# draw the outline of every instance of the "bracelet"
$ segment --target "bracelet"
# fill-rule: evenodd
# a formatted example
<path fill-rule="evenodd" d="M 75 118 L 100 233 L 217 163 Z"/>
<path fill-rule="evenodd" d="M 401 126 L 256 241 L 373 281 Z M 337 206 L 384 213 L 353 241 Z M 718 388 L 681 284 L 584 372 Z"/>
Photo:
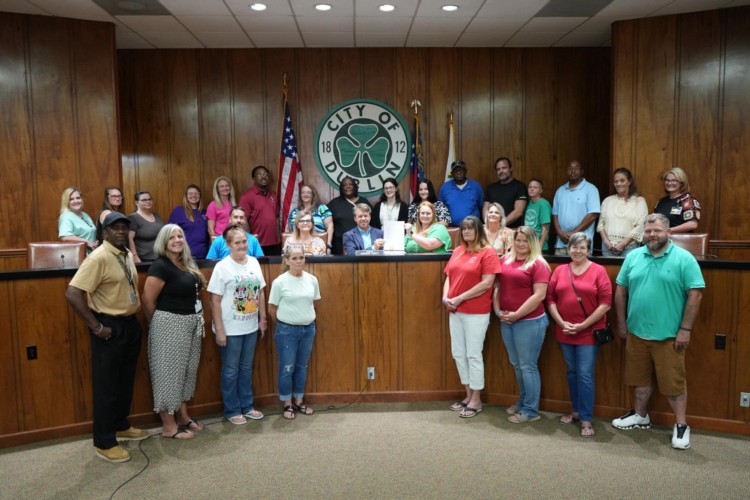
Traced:
<path fill-rule="evenodd" d="M 685 331 L 690 332 L 693 330 L 689 328 L 687 328 L 680 326 L 680 329 L 679 327 L 678 331 L 681 330 Z"/>
<path fill-rule="evenodd" d="M 94 333 L 98 335 L 100 333 L 101 333 L 104 327 L 104 326 L 100 321 L 99 326 L 99 328 Z"/>
<path fill-rule="evenodd" d="M 264 319 L 260 320 L 259 319 L 259 323 L 266 323 L 268 322 Z"/>

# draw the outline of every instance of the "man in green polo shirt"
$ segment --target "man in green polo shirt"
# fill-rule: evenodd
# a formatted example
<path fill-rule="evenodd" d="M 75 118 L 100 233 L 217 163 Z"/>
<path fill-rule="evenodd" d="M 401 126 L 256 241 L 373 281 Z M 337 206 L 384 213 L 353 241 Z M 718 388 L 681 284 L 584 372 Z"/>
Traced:
<path fill-rule="evenodd" d="M 653 392 L 652 375 L 654 371 L 660 392 L 666 396 L 676 418 L 672 436 L 672 447 L 678 449 L 690 448 L 690 429 L 686 421 L 687 392 L 684 357 L 690 341 L 692 327 L 698 312 L 705 284 L 699 265 L 689 252 L 674 245 L 669 239 L 669 221 L 663 214 L 650 214 L 645 221 L 644 241 L 646 245 L 628 254 L 616 279 L 615 307 L 617 314 L 617 334 L 627 340 L 625 370 L 625 383 L 634 387 L 635 407 L 626 414 L 612 421 L 613 426 L 621 429 L 650 428 L 650 419 L 646 408 Z"/>
<path fill-rule="evenodd" d="M 130 459 L 129 452 L 118 445 L 117 440 L 136 440 L 148 437 L 148 432 L 129 426 L 127 418 L 130 411 L 137 360 L 140 352 L 142 331 L 135 314 L 140 306 L 138 291 L 138 275 L 132 256 L 127 248 L 129 225 L 129 219 L 119 212 L 112 212 L 106 216 L 103 225 L 104 244 L 100 246 L 85 259 L 71 281 L 66 293 L 66 298 L 78 315 L 88 327 L 91 344 L 91 355 L 93 398 L 93 437 L 96 456 L 110 462 L 124 462 Z"/>

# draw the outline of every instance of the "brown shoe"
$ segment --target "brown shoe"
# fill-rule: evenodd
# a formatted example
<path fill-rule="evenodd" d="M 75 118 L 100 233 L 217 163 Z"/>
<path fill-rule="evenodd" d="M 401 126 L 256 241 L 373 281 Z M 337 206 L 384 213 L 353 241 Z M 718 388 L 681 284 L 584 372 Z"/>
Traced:
<path fill-rule="evenodd" d="M 129 461 L 131 457 L 128 451 L 119 446 L 115 446 L 108 449 L 101 449 L 95 447 L 96 456 L 105 460 L 112 463 L 119 463 Z"/>
<path fill-rule="evenodd" d="M 116 439 L 121 440 L 141 440 L 146 438 L 150 435 L 144 430 L 138 429 L 132 426 L 128 429 L 123 431 L 118 431 L 116 434 Z"/>

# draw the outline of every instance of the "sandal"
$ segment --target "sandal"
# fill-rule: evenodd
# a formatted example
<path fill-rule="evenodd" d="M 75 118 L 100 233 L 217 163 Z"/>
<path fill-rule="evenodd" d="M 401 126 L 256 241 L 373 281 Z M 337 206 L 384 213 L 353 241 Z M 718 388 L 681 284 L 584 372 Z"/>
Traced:
<path fill-rule="evenodd" d="M 286 405 L 288 406 L 284 406 L 282 415 L 285 419 L 289 420 L 293 420 L 295 417 L 295 410 L 293 406 L 291 405 Z M 289 414 L 289 416 L 286 415 Z"/>
<path fill-rule="evenodd" d="M 257 410 L 253 408 L 246 413 L 245 412 L 243 416 L 250 419 L 255 420 L 259 420 L 263 418 L 264 418 L 264 414 L 258 410 Z"/>
<path fill-rule="evenodd" d="M 466 403 L 462 401 L 458 401 L 450 405 L 449 409 L 453 411 L 462 411 L 467 407 L 467 403 Z"/>
<path fill-rule="evenodd" d="M 520 412 L 520 407 L 516 404 L 514 404 L 507 408 L 506 407 L 505 413 L 508 415 L 514 415 Z"/>
<path fill-rule="evenodd" d="M 195 436 L 190 430 L 182 426 L 178 426 L 178 430 L 172 435 L 168 435 L 162 434 L 163 438 L 164 437 L 180 440 L 186 440 L 193 439 Z M 177 437 L 185 434 L 186 437 Z"/>
<path fill-rule="evenodd" d="M 301 404 L 294 404 L 293 406 L 295 411 L 304 415 L 305 415 L 309 416 L 314 414 L 314 410 L 303 403 Z"/>
<path fill-rule="evenodd" d="M 474 408 L 467 406 L 460 412 L 459 417 L 464 418 L 472 418 L 482 411 L 482 408 Z"/>
<path fill-rule="evenodd" d="M 199 432 L 204 430 L 205 426 L 199 423 L 194 419 L 190 418 L 186 423 L 180 424 L 179 425 L 183 427 L 192 432 L 197 431 Z"/>
<path fill-rule="evenodd" d="M 540 420 L 542 416 L 538 415 L 533 417 L 529 417 L 522 413 L 519 412 L 513 415 L 509 415 L 505 418 L 511 423 L 518 424 L 536 421 Z"/>
<path fill-rule="evenodd" d="M 561 417 L 559 421 L 560 424 L 565 425 L 566 425 L 574 423 L 581 421 L 579 417 L 572 414 L 566 414 Z"/>
<path fill-rule="evenodd" d="M 595 437 L 595 432 L 592 426 L 593 425 L 583 425 L 581 428 L 580 437 L 585 438 L 591 438 Z"/>
<path fill-rule="evenodd" d="M 236 415 L 231 417 L 227 418 L 228 421 L 234 425 L 243 425 L 247 424 L 247 422 L 246 418 L 242 415 Z"/>

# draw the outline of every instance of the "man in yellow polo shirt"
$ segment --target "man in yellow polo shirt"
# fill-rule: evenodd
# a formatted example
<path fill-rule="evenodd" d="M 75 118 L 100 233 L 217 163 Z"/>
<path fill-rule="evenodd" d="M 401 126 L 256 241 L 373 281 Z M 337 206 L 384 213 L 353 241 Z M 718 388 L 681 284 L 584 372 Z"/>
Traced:
<path fill-rule="evenodd" d="M 127 248 L 128 241 L 129 219 L 119 212 L 113 212 L 107 215 L 103 223 L 104 244 L 100 246 L 85 259 L 73 278 L 66 292 L 66 299 L 88 327 L 91 341 L 91 353 L 93 396 L 93 437 L 96 455 L 110 462 L 124 462 L 130 459 L 130 453 L 118 445 L 117 440 L 136 440 L 148 437 L 148 433 L 130 426 L 127 417 L 130 411 L 137 360 L 140 351 L 142 331 L 135 314 L 140 306 L 137 271 L 132 257 Z M 88 293 L 88 302 L 83 294 Z"/>

